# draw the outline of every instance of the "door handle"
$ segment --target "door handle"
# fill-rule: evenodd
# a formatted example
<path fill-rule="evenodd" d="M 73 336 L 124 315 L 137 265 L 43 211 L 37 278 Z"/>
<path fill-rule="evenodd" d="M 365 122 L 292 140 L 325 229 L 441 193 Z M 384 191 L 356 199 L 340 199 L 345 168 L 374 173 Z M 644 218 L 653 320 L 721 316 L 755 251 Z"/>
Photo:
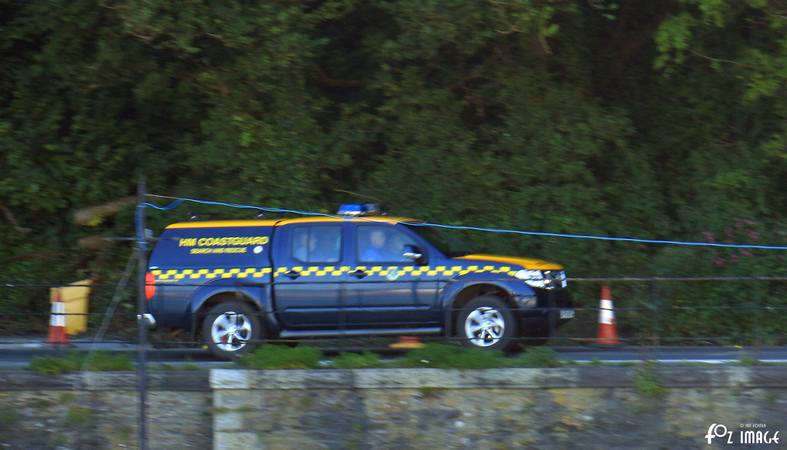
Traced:
<path fill-rule="evenodd" d="M 349 273 L 359 279 L 361 279 L 367 276 L 369 274 L 368 273 L 361 269 L 357 269 L 356 271 Z"/>
<path fill-rule="evenodd" d="M 300 276 L 300 272 L 293 270 L 291 270 L 285 273 L 285 275 L 291 279 L 295 279 L 299 277 Z"/>

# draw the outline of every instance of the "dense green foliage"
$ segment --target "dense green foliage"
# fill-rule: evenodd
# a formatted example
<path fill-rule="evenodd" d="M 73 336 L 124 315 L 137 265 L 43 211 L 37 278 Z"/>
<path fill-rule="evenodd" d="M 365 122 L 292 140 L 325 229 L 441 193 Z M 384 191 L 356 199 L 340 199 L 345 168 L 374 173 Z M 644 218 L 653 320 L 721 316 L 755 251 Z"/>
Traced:
<path fill-rule="evenodd" d="M 134 195 L 136 179 L 144 174 L 151 192 L 273 206 L 331 211 L 351 190 L 380 198 L 392 211 L 433 221 L 547 231 L 676 239 L 787 244 L 787 194 L 787 3 L 782 0 L 689 0 L 621 2 L 609 0 L 414 1 L 354 0 L 240 2 L 160 1 L 0 0 L 0 245 L 0 282 L 72 281 L 87 276 L 110 282 L 118 278 L 129 248 L 121 243 L 95 251 L 77 245 L 78 239 L 91 235 L 128 236 L 133 230 L 131 207 L 91 227 L 75 225 L 70 217 L 76 209 Z M 575 275 L 784 275 L 785 252 L 717 250 L 480 234 L 466 236 L 486 251 L 527 255 L 560 261 Z M 736 301 L 741 285 L 681 288 L 668 285 L 659 291 L 665 301 L 709 304 Z M 665 325 L 666 331 L 677 335 L 727 332 L 737 319 L 708 310 Z M 46 294 L 39 290 L 5 290 L 0 295 L 0 313 L 45 310 Z M 148 217 L 155 232 L 165 223 L 184 218 L 188 208 Z M 784 283 L 760 288 L 761 298 L 785 305 Z M 590 305 L 596 301 L 596 286 L 578 289 L 578 298 Z M 632 305 L 638 289 L 620 288 Z"/>

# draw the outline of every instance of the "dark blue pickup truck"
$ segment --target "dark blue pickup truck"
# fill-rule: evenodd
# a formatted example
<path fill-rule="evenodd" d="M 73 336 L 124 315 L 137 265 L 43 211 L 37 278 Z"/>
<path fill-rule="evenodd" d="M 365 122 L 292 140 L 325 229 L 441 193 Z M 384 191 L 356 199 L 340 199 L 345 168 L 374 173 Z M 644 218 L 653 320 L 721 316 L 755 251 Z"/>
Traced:
<path fill-rule="evenodd" d="M 195 338 L 201 339 L 214 354 L 227 359 L 251 350 L 262 340 L 344 336 L 389 335 L 454 335 L 466 345 L 490 349 L 509 349 L 519 335 L 546 336 L 548 322 L 559 325 L 575 316 L 566 288 L 566 275 L 560 265 L 540 260 L 469 253 L 457 247 L 446 231 L 426 226 L 413 219 L 350 212 L 347 216 L 327 217 L 320 216 L 273 220 L 231 220 L 176 223 L 165 228 L 151 254 L 146 278 L 147 320 L 152 325 L 190 330 Z"/>

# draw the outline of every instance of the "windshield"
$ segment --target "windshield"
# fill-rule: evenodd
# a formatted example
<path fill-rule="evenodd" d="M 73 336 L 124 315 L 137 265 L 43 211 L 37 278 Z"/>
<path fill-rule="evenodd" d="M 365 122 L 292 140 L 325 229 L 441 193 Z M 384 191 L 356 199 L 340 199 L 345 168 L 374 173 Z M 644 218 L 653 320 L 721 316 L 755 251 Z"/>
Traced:
<path fill-rule="evenodd" d="M 456 233 L 452 233 L 450 230 L 427 226 L 420 226 L 409 224 L 404 225 L 429 242 L 447 257 L 455 257 L 467 255 L 473 253 L 470 246 L 459 238 Z"/>

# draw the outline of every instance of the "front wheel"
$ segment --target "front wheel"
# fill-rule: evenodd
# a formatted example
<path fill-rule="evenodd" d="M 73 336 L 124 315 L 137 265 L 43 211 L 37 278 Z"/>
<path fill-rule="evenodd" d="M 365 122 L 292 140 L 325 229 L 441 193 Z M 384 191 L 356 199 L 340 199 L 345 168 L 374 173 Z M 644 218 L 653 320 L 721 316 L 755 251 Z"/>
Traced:
<path fill-rule="evenodd" d="M 244 303 L 236 301 L 226 301 L 213 306 L 206 315 L 202 325 L 201 336 L 210 351 L 216 356 L 223 359 L 234 359 L 245 353 L 253 351 L 257 340 L 262 336 L 260 321 L 253 309 Z"/>
<path fill-rule="evenodd" d="M 498 297 L 488 295 L 475 298 L 466 304 L 462 309 L 459 315 L 456 328 L 461 338 L 463 346 L 494 350 L 508 350 L 513 347 L 517 329 L 511 307 Z"/>

